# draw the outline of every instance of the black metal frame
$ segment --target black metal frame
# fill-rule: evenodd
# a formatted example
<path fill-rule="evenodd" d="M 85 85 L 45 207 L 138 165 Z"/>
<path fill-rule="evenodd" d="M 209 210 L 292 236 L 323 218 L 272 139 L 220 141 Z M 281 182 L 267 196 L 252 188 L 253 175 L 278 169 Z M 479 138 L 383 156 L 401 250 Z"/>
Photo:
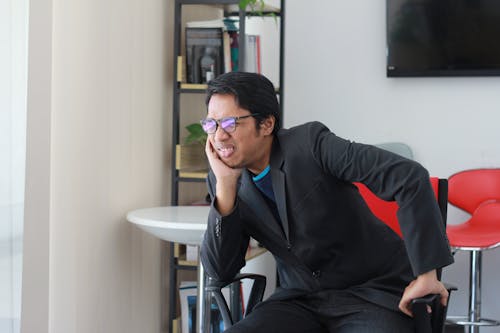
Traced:
<path fill-rule="evenodd" d="M 227 329 L 240 320 L 241 308 L 240 309 L 241 296 L 239 292 L 242 279 L 250 279 L 254 281 L 249 295 L 244 314 L 242 314 L 243 318 L 250 314 L 258 303 L 262 301 L 264 295 L 266 284 L 266 277 L 263 275 L 246 273 L 248 274 L 239 274 L 230 281 L 222 282 L 210 279 L 206 287 L 207 292 L 209 297 L 214 297 L 222 316 L 224 324 L 224 329 Z M 231 286 L 230 304 L 228 305 L 222 293 L 222 289 L 227 286 Z"/>

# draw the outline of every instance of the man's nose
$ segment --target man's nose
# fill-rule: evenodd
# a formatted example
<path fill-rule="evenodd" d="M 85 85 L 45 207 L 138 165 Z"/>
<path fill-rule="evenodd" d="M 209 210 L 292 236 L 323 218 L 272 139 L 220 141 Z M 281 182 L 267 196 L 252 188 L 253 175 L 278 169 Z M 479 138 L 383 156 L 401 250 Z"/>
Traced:
<path fill-rule="evenodd" d="M 221 140 L 226 138 L 230 135 L 219 125 L 216 130 L 214 134 L 215 139 L 217 140 Z"/>

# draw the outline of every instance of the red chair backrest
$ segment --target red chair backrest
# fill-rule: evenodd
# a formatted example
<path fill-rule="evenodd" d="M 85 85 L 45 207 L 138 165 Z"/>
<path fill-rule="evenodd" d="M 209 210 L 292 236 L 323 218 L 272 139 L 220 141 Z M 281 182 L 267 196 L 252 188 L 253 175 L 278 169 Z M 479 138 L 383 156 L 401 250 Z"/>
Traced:
<path fill-rule="evenodd" d="M 397 211 L 399 207 L 396 201 L 386 201 L 378 197 L 372 192 L 363 184 L 359 183 L 354 183 L 355 186 L 357 186 L 361 195 L 371 210 L 374 214 L 376 216 L 394 230 L 401 238 L 402 234 L 398 221 L 397 216 Z M 437 198 L 438 198 L 439 178 L 435 177 L 431 177 L 430 180 L 432 187 Z"/>
<path fill-rule="evenodd" d="M 450 203 L 466 211 L 471 214 L 484 202 L 500 200 L 500 169 L 476 169 L 472 170 L 467 170 L 456 173 L 449 177 L 448 182 L 448 198 Z"/>

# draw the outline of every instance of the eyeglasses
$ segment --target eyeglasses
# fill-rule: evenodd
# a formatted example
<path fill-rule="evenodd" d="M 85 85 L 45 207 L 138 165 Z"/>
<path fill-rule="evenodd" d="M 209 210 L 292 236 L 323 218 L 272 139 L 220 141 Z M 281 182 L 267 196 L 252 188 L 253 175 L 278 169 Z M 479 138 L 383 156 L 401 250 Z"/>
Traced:
<path fill-rule="evenodd" d="M 206 118 L 200 121 L 202 127 L 204 131 L 208 134 L 214 134 L 217 130 L 219 125 L 226 133 L 231 133 L 235 131 L 238 120 L 258 115 L 257 112 L 249 115 L 237 117 L 225 117 L 217 120 L 212 118 Z"/>

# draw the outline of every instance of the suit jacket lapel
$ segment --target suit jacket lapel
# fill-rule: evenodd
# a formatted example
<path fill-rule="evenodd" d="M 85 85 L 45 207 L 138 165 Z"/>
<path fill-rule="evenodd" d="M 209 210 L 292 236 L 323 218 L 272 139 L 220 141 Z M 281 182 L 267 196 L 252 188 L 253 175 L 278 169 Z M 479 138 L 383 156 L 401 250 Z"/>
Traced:
<path fill-rule="evenodd" d="M 282 170 L 284 162 L 282 152 L 276 137 L 273 144 L 273 149 L 270 162 L 271 166 L 271 175 L 273 187 L 276 203 L 280 217 L 282 225 L 283 230 L 285 234 L 287 241 L 289 241 L 289 227 L 287 214 L 286 199 L 286 192 L 285 175 Z"/>
<path fill-rule="evenodd" d="M 248 171 L 244 170 L 241 177 L 241 183 L 239 191 L 239 196 L 253 211 L 260 219 L 265 225 L 265 228 L 269 228 L 273 230 L 279 237 L 283 237 L 283 232 L 280 230 L 279 225 L 274 216 L 271 210 L 268 206 L 261 194 L 254 184 Z"/>

